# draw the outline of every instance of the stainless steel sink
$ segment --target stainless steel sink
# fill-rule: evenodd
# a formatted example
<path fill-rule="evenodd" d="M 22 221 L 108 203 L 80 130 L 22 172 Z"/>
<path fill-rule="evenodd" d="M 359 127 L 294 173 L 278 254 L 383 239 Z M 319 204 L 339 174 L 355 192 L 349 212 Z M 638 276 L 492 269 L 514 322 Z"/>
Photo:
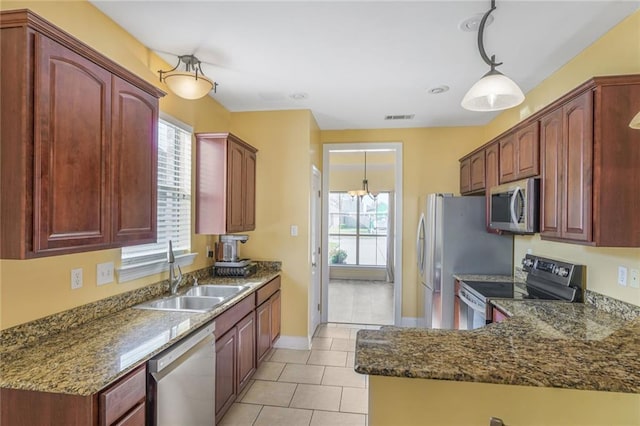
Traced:
<path fill-rule="evenodd" d="M 212 297 L 221 297 L 225 299 L 232 297 L 248 288 L 248 286 L 228 285 L 201 285 L 190 288 L 185 294 L 187 296 Z"/>
<path fill-rule="evenodd" d="M 174 296 L 166 298 L 149 301 L 135 306 L 135 308 L 142 309 L 176 311 L 199 312 L 206 312 L 212 310 L 217 306 L 221 304 L 225 299 L 224 297 L 195 297 L 186 295 L 184 296 Z"/>

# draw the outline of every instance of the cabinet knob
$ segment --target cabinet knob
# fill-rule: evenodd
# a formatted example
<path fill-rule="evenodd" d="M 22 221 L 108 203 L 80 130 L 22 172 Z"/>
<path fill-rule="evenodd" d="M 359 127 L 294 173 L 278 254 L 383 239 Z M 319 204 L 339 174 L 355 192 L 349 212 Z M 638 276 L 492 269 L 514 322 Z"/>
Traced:
<path fill-rule="evenodd" d="M 491 416 L 489 426 L 506 426 L 500 418 L 492 417 Z"/>

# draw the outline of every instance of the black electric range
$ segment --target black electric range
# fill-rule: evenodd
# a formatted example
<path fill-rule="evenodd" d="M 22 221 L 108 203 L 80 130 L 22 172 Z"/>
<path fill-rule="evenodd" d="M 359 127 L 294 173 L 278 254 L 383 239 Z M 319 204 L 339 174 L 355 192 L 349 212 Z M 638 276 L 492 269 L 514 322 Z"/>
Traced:
<path fill-rule="evenodd" d="M 460 301 L 460 314 L 458 323 L 462 329 L 476 328 L 484 325 L 491 318 L 488 312 L 487 303 L 488 299 L 549 300 L 572 302 L 583 302 L 585 266 L 527 254 L 522 262 L 524 271 L 528 274 L 525 282 L 507 281 L 502 282 L 480 281 L 461 281 L 457 296 Z"/>

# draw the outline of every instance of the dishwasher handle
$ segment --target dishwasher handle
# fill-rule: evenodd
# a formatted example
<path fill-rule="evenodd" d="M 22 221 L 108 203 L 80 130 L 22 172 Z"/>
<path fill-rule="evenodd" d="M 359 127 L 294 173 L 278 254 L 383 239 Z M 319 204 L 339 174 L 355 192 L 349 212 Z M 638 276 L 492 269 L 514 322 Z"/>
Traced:
<path fill-rule="evenodd" d="M 149 373 L 159 373 L 173 362 L 209 336 L 212 336 L 215 330 L 215 323 L 212 322 L 175 345 L 171 347 L 170 351 L 164 353 L 158 357 L 149 360 L 148 365 Z"/>

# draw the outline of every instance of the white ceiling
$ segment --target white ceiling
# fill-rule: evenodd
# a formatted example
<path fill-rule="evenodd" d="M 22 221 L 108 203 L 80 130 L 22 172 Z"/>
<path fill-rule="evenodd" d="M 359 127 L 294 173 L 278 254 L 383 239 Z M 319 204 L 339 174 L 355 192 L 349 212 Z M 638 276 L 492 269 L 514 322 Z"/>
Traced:
<path fill-rule="evenodd" d="M 468 88 L 488 70 L 477 50 L 477 32 L 463 32 L 457 27 L 464 19 L 487 11 L 491 1 L 286 1 L 282 2 L 260 1 L 152 1 L 92 0 L 93 4 L 144 44 L 157 52 L 172 65 L 178 61 L 175 55 L 194 54 L 202 61 L 205 74 L 220 83 L 215 99 L 231 112 L 290 109 L 310 109 L 322 130 L 482 125 L 497 114 L 462 110 L 460 102 Z M 498 69 L 516 81 L 526 93 L 627 16 L 640 8 L 640 1 L 537 1 L 497 0 L 493 23 L 485 31 L 486 52 L 505 64 Z M 415 119 L 403 121 L 384 121 L 385 115 L 415 114 Z M 440 85 L 450 86 L 450 91 L 437 95 L 428 94 L 427 90 Z M 308 94 L 307 99 L 295 100 L 289 96 L 296 93 Z"/>

